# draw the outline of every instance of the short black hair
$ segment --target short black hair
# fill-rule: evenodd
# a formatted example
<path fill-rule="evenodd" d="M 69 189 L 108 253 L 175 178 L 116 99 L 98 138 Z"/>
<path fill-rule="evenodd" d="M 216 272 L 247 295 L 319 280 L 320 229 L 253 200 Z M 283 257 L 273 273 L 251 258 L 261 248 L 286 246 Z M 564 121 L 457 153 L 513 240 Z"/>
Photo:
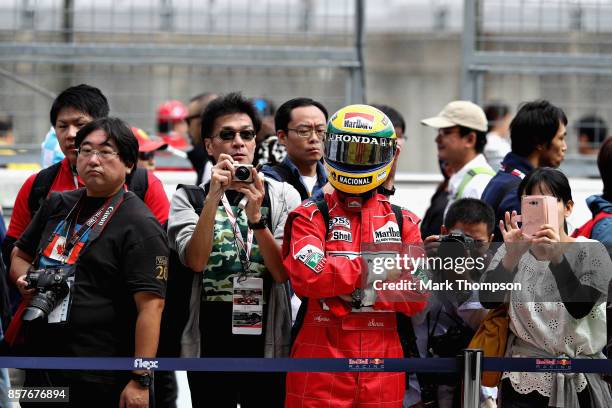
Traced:
<path fill-rule="evenodd" d="M 134 166 L 134 171 L 138 162 L 138 142 L 131 129 L 123 120 L 113 117 L 103 117 L 90 122 L 84 126 L 77 132 L 75 140 L 75 147 L 78 149 L 86 137 L 93 132 L 97 130 L 103 130 L 109 139 L 114 141 L 117 146 L 119 157 L 127 166 Z M 132 171 L 130 175 L 135 172 Z"/>
<path fill-rule="evenodd" d="M 552 195 L 565 204 L 572 200 L 571 188 L 568 179 L 562 171 L 551 167 L 540 167 L 529 173 L 520 183 L 518 189 L 518 194 L 519 200 L 524 195 L 531 195 L 534 189 L 538 186 L 544 186 L 550 191 Z"/>
<path fill-rule="evenodd" d="M 56 98 L 53 103 L 50 112 L 50 118 L 51 126 L 55 126 L 59 112 L 63 109 L 68 107 L 76 109 L 77 111 L 85 113 L 94 119 L 108 116 L 110 109 L 107 99 L 99 89 L 85 84 L 70 87 L 61 92 Z"/>
<path fill-rule="evenodd" d="M 482 223 L 486 224 L 488 235 L 493 232 L 495 225 L 495 213 L 491 206 L 479 199 L 471 198 L 462 198 L 452 203 L 447 212 L 444 219 L 444 224 L 448 229 L 452 229 L 458 222 L 471 225 Z"/>
<path fill-rule="evenodd" d="M 486 137 L 486 132 L 462 126 L 459 126 L 460 137 L 466 137 L 472 132 L 474 132 L 476 136 L 475 146 L 474 146 L 476 153 L 482 153 L 487 142 Z"/>
<path fill-rule="evenodd" d="M 404 133 L 406 125 L 404 118 L 401 113 L 394 108 L 390 106 L 382 104 L 375 104 L 371 105 L 384 113 L 390 120 L 394 127 L 399 127 Z"/>
<path fill-rule="evenodd" d="M 612 202 L 612 137 L 607 137 L 604 141 L 600 147 L 597 159 L 597 163 L 600 175 L 602 179 L 604 187 L 603 188 L 603 194 L 605 199 Z"/>
<path fill-rule="evenodd" d="M 587 115 L 579 119 L 575 126 L 577 131 L 578 136 L 582 135 L 586 135 L 589 143 L 597 146 L 604 141 L 608 135 L 608 130 L 607 123 L 600 117 L 596 115 Z"/>
<path fill-rule="evenodd" d="M 487 119 L 488 125 L 488 131 L 490 132 L 492 128 L 496 125 L 496 123 L 508 115 L 510 109 L 508 105 L 502 102 L 496 102 L 489 102 L 483 109 Z"/>
<path fill-rule="evenodd" d="M 328 119 L 328 112 L 323 104 L 310 98 L 302 97 L 294 98 L 283 103 L 277 110 L 274 118 L 276 131 L 283 130 L 286 134 L 288 131 L 288 125 L 291 120 L 291 114 L 294 109 L 301 107 L 314 106 L 320 110 L 324 115 L 326 123 Z"/>
<path fill-rule="evenodd" d="M 528 102 L 521 105 L 510 125 L 511 148 L 513 153 L 523 157 L 527 157 L 541 145 L 549 146 L 558 131 L 560 124 L 567 125 L 567 117 L 562 109 L 545 100 L 536 100 L 538 101 Z"/>
<path fill-rule="evenodd" d="M 261 127 L 261 120 L 252 102 L 243 96 L 238 92 L 232 92 L 214 99 L 208 104 L 201 117 L 201 138 L 203 139 L 212 137 L 212 132 L 214 127 L 214 123 L 216 119 L 222 116 L 238 113 L 243 113 L 249 116 L 253 124 L 255 133 L 258 133 Z"/>

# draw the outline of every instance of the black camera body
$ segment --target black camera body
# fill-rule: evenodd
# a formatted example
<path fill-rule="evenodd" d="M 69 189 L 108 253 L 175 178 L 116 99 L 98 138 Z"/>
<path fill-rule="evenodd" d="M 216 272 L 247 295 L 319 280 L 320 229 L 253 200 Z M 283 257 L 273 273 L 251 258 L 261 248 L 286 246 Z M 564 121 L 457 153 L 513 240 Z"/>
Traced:
<path fill-rule="evenodd" d="M 461 243 L 467 250 L 471 250 L 475 248 L 475 243 L 474 239 L 470 237 L 465 235 L 462 231 L 458 230 L 452 230 L 446 235 L 440 235 L 439 242 L 444 243 Z"/>
<path fill-rule="evenodd" d="M 439 240 L 441 244 L 437 255 L 441 257 L 459 258 L 457 257 L 469 257 L 472 255 L 475 248 L 475 243 L 474 239 L 465 235 L 461 230 L 452 230 L 446 235 L 440 235 Z"/>
<path fill-rule="evenodd" d="M 234 167 L 234 171 L 232 180 L 242 182 L 249 183 L 253 183 L 252 171 L 253 165 L 249 164 L 239 164 Z"/>
<path fill-rule="evenodd" d="M 42 269 L 29 271 L 25 279 L 28 284 L 27 289 L 35 289 L 35 294 L 30 303 L 24 312 L 22 320 L 29 321 L 46 318 L 53 309 L 67 296 L 70 291 L 68 283 L 68 278 L 72 273 L 72 266 L 62 266 L 60 267 L 50 267 Z"/>

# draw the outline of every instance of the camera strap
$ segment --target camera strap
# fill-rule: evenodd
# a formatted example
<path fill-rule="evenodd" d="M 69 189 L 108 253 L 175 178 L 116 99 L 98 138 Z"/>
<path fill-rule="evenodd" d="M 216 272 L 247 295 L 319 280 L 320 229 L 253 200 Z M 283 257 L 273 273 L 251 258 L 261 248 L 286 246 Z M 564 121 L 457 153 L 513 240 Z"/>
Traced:
<path fill-rule="evenodd" d="M 111 219 L 115 209 L 123 202 L 125 191 L 122 187 L 114 196 L 108 198 L 105 202 L 85 223 L 81 225 L 79 229 L 73 233 L 71 237 L 68 241 L 64 249 L 63 255 L 69 254 L 72 249 L 80 240 L 84 234 L 91 230 L 88 239 L 90 243 L 98 237 Z M 85 190 L 81 199 L 86 195 Z"/>
<path fill-rule="evenodd" d="M 235 240 L 234 240 L 242 268 L 241 279 L 245 279 L 250 268 L 250 264 L 249 260 L 253 242 L 254 231 L 248 227 L 247 238 L 246 243 L 238 225 L 237 218 L 233 211 L 225 194 L 224 193 L 221 200 L 229 221 L 232 227 Z"/>

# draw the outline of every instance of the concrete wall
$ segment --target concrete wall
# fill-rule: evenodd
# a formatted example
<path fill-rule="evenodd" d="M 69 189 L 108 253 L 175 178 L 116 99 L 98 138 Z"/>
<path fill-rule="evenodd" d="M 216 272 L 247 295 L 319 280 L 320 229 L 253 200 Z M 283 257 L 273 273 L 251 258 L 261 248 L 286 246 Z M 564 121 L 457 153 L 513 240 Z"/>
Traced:
<path fill-rule="evenodd" d="M 365 57 L 366 71 L 366 86 L 368 102 L 375 103 L 383 103 L 394 107 L 400 111 L 405 118 L 407 142 L 400 158 L 399 169 L 403 171 L 437 173 L 438 169 L 436 150 L 434 141 L 435 130 L 422 126 L 420 120 L 427 117 L 436 115 L 448 102 L 459 97 L 459 86 L 461 62 L 460 34 L 433 33 L 411 34 L 401 34 L 371 34 L 366 37 Z"/>

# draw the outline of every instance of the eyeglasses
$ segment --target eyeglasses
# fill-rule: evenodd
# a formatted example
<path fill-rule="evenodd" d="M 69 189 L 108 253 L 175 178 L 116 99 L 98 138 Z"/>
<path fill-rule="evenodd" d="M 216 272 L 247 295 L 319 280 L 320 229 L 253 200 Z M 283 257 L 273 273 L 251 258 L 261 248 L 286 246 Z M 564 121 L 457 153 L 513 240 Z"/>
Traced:
<path fill-rule="evenodd" d="M 81 147 L 78 151 L 79 156 L 81 156 L 85 158 L 89 158 L 93 155 L 97 155 L 98 158 L 102 160 L 111 160 L 114 156 L 118 156 L 119 153 L 109 149 L 107 150 L 96 150 L 88 146 L 84 146 L 86 147 Z"/>
<path fill-rule="evenodd" d="M 324 138 L 326 132 L 326 128 L 322 127 L 321 128 L 307 127 L 302 127 L 300 128 L 288 128 L 289 131 L 294 131 L 300 137 L 305 138 L 310 137 L 313 132 L 320 138 Z"/>
<path fill-rule="evenodd" d="M 238 131 L 230 129 L 224 129 L 219 132 L 218 137 L 224 141 L 231 141 L 235 138 L 236 134 L 240 135 L 241 139 L 248 141 L 255 139 L 256 134 L 254 130 L 242 130 Z"/>

